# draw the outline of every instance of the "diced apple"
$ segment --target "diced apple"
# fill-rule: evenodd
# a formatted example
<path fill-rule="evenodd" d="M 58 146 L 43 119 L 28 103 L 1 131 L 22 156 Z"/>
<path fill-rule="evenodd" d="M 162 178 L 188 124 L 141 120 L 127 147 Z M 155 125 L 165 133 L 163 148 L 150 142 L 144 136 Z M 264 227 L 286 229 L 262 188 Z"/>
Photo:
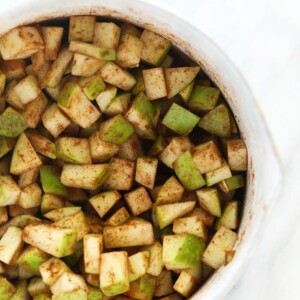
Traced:
<path fill-rule="evenodd" d="M 183 90 L 184 88 L 192 82 L 198 73 L 200 69 L 200 67 L 196 66 L 198 67 L 187 67 L 169 68 L 165 68 L 164 73 L 165 71 L 165 77 L 168 94 L 169 99 L 173 97 Z"/>
<path fill-rule="evenodd" d="M 71 124 L 71 120 L 60 110 L 56 103 L 53 103 L 52 105 L 48 107 L 42 116 L 42 120 L 43 124 L 53 137 L 57 137 L 62 132 Z"/>
<path fill-rule="evenodd" d="M 229 166 L 232 171 L 246 171 L 247 169 L 247 149 L 245 144 L 243 140 L 241 139 L 235 139 L 231 140 L 227 140 L 227 152 L 228 162 Z"/>
<path fill-rule="evenodd" d="M 26 67 L 26 71 L 28 75 L 35 75 L 43 68 L 46 63 L 45 54 L 45 52 L 43 48 L 42 50 L 40 50 L 31 55 L 31 61 L 32 73 L 28 66 Z"/>
<path fill-rule="evenodd" d="M 19 299 L 26 300 L 30 300 L 31 298 L 27 290 L 27 282 L 26 280 L 22 280 L 20 281 L 19 281 L 16 287 L 16 290 L 14 294 L 10 299 L 11 300 L 21 300 Z"/>
<path fill-rule="evenodd" d="M 50 289 L 49 286 L 44 283 L 41 277 L 33 277 L 30 281 L 27 289 L 29 293 L 32 297 L 34 297 L 40 294 L 44 294 L 51 295 Z"/>
<path fill-rule="evenodd" d="M 100 75 L 104 81 L 121 89 L 125 91 L 128 91 L 132 89 L 132 88 L 136 83 L 135 77 L 117 65 L 112 62 L 107 62 L 101 67 L 100 71 Z"/>
<path fill-rule="evenodd" d="M 137 280 L 130 283 L 130 288 L 128 292 L 125 294 L 130 297 L 131 297 L 131 299 L 149 300 L 153 299 L 156 283 L 156 277 L 148 274 L 145 274 Z"/>
<path fill-rule="evenodd" d="M 209 213 L 214 216 L 219 217 L 221 216 L 221 208 L 220 201 L 217 189 L 215 188 L 204 188 L 196 191 L 196 192 L 200 207 L 202 208 Z"/>
<path fill-rule="evenodd" d="M 128 256 L 129 272 L 129 281 L 131 282 L 136 280 L 146 273 L 147 270 L 149 266 L 149 252 L 147 251 L 142 251 L 134 254 L 129 257 Z"/>
<path fill-rule="evenodd" d="M 127 292 L 129 289 L 128 261 L 127 252 L 123 251 L 114 252 L 106 253 L 101 254 L 100 282 L 100 288 L 103 293 L 108 297 L 113 296 Z"/>
<path fill-rule="evenodd" d="M 44 43 L 42 38 L 39 32 L 36 27 L 30 26 L 25 26 L 21 27 L 18 27 L 11 30 L 1 37 L 0 42 L 0 48 L 1 54 L 4 60 L 19 59 L 23 59 L 27 58 L 32 54 L 44 48 Z"/>
<path fill-rule="evenodd" d="M 20 196 L 17 202 L 17 204 L 26 209 L 29 208 L 37 207 L 41 205 L 42 195 L 42 191 L 40 187 L 37 183 L 33 183 L 29 185 L 22 189 Z"/>
<path fill-rule="evenodd" d="M 229 178 L 233 176 L 232 175 L 228 165 L 227 164 L 225 160 L 223 160 L 222 163 L 221 167 L 212 171 L 210 171 L 205 174 L 206 178 L 207 186 L 209 187 L 221 181 Z"/>
<path fill-rule="evenodd" d="M 105 89 L 96 97 L 96 101 L 99 106 L 101 111 L 104 112 L 110 105 L 115 98 L 117 94 L 117 89 L 115 86 L 109 85 L 107 84 Z"/>
<path fill-rule="evenodd" d="M 10 300 L 14 293 L 15 293 L 16 289 L 14 285 L 5 278 L 2 276 L 0 276 L 0 291 L 1 299 L 4 300 Z"/>
<path fill-rule="evenodd" d="M 93 75 L 85 78 L 80 78 L 78 81 L 79 85 L 83 91 L 90 100 L 94 100 L 105 88 L 105 85 L 102 79 L 99 75 L 98 73 L 97 73 Z"/>
<path fill-rule="evenodd" d="M 146 187 L 140 187 L 124 195 L 124 198 L 133 216 L 137 216 L 148 210 L 152 209 L 152 202 L 150 197 L 145 188 Z"/>
<path fill-rule="evenodd" d="M 90 233 L 95 233 L 100 234 L 98 233 L 103 233 L 103 222 L 99 217 L 95 215 L 89 214 L 86 213 L 85 216 L 87 225 L 90 229 Z"/>
<path fill-rule="evenodd" d="M 116 190 L 112 190 L 110 191 L 102 192 L 102 193 L 95 195 L 91 198 L 90 197 L 89 201 L 102 219 L 109 211 L 121 198 L 121 197 L 120 193 Z"/>
<path fill-rule="evenodd" d="M 133 161 L 120 158 L 114 158 L 116 157 L 112 158 L 109 165 L 110 171 L 108 177 L 104 183 L 102 187 L 106 190 L 114 190 L 112 189 L 120 190 L 124 190 L 126 191 L 131 189 L 133 182 L 135 170 L 135 164 Z"/>
<path fill-rule="evenodd" d="M 45 194 L 42 196 L 41 209 L 41 213 L 44 214 L 52 210 L 58 209 L 64 207 L 64 201 L 58 197 L 52 194 Z"/>
<path fill-rule="evenodd" d="M 99 288 L 94 287 L 92 286 L 88 286 L 88 291 L 87 300 L 101 300 L 103 299 L 103 295 Z"/>
<path fill-rule="evenodd" d="M 10 107 L 8 107 L 0 116 L 0 135 L 6 137 L 11 138 L 15 138 L 19 136 L 27 127 L 28 126 L 26 121 L 24 117 L 19 113 Z"/>
<path fill-rule="evenodd" d="M 226 106 L 222 104 L 221 104 L 216 107 L 208 112 L 207 114 L 202 117 L 198 124 L 201 128 L 210 133 L 217 136 L 222 137 L 229 137 L 231 134 L 231 126 L 230 121 L 229 112 Z"/>
<path fill-rule="evenodd" d="M 125 114 L 128 109 L 130 103 L 131 95 L 130 93 L 126 92 L 119 92 L 116 96 L 111 102 L 103 111 L 106 115 L 111 116 L 109 117 L 115 116 L 119 114 Z"/>
<path fill-rule="evenodd" d="M 125 223 L 119 226 L 113 227 L 109 226 L 105 226 L 103 232 L 104 242 L 104 246 L 109 249 L 110 248 L 116 248 L 125 247 L 138 246 L 149 245 L 154 243 L 154 234 L 152 224 L 146 221 L 142 220 L 130 220 Z"/>
<path fill-rule="evenodd" d="M 139 156 L 143 155 L 143 151 L 141 141 L 137 135 L 138 134 L 134 133 L 121 145 L 118 153 L 118 157 L 131 160 L 133 161 L 137 160 Z"/>
<path fill-rule="evenodd" d="M 55 194 L 53 195 L 65 197 L 69 194 L 68 193 L 67 188 L 63 184 L 60 179 L 61 173 L 58 167 L 54 166 L 47 165 L 43 165 L 40 169 L 40 174 L 42 186 L 44 193 Z"/>
<path fill-rule="evenodd" d="M 6 81 L 6 76 L 0 69 L 0 96 L 2 96 L 5 89 Z"/>
<path fill-rule="evenodd" d="M 171 224 L 172 224 L 175 219 L 182 217 L 192 211 L 195 205 L 195 202 L 191 201 L 187 201 L 187 202 L 168 204 L 157 206 L 155 209 L 155 213 L 158 224 L 160 229 L 162 229 Z"/>
<path fill-rule="evenodd" d="M 133 96 L 137 96 L 139 93 L 144 92 L 145 92 L 145 87 L 143 78 L 142 74 L 142 70 L 139 68 L 137 68 L 133 70 L 132 73 L 134 76 L 136 80 L 136 83 L 131 91 L 131 92 Z"/>
<path fill-rule="evenodd" d="M 70 63 L 73 58 L 73 53 L 67 49 L 63 48 L 59 53 L 56 59 L 51 65 L 49 69 L 47 71 L 43 79 L 43 83 L 46 87 L 53 88 L 57 87 L 59 84 L 64 74 Z"/>
<path fill-rule="evenodd" d="M 178 234 L 174 235 L 165 235 L 163 238 L 163 262 L 165 266 L 168 270 L 177 269 L 185 269 L 192 268 L 196 265 L 200 263 L 200 259 L 202 255 L 205 248 L 205 244 L 204 241 L 193 235 L 189 234 Z"/>
<path fill-rule="evenodd" d="M 42 26 L 41 29 L 42 34 L 45 45 L 45 50 L 44 48 L 45 54 L 45 59 L 48 60 L 55 60 L 57 57 L 61 43 L 62 38 L 64 29 L 63 27 L 51 26 Z"/>
<path fill-rule="evenodd" d="M 72 69 L 71 71 L 72 75 L 77 76 L 88 77 L 94 75 L 105 63 L 106 62 L 100 60 L 93 57 L 92 57 L 77 53 L 74 53 L 74 55 L 72 65 Z"/>
<path fill-rule="evenodd" d="M 26 76 L 26 72 L 25 65 L 26 67 L 25 60 L 21 59 L 14 59 L 12 60 L 4 60 L 0 61 L 0 65 L 1 69 L 5 75 L 6 77 L 6 82 L 9 82 L 13 80 L 17 80 L 21 79 Z"/>
<path fill-rule="evenodd" d="M 217 228 L 219 228 L 221 226 L 223 226 L 229 229 L 236 229 L 238 225 L 238 202 L 236 201 L 231 201 L 227 203 L 225 207 L 221 217 L 218 221 L 217 224 Z"/>
<path fill-rule="evenodd" d="M 71 272 L 64 272 L 50 287 L 51 291 L 55 297 L 63 293 L 70 292 L 74 292 L 77 290 L 83 290 L 87 295 L 88 290 L 87 286 L 82 276 L 75 274 Z"/>
<path fill-rule="evenodd" d="M 64 261 L 69 267 L 73 267 L 77 265 L 80 259 L 82 258 L 83 254 L 83 240 L 81 240 L 76 243 L 74 252 L 71 254 L 65 257 L 64 256 Z M 99 283 L 99 281 L 97 284 L 98 287 Z M 98 282 L 99 280 L 99 275 L 98 277 Z"/>
<path fill-rule="evenodd" d="M 13 139 L 0 136 L 0 158 L 7 154 L 9 152 L 13 149 L 16 141 Z"/>
<path fill-rule="evenodd" d="M 170 168 L 174 168 L 172 166 L 175 160 L 182 154 L 187 151 L 189 151 L 192 149 L 193 145 L 188 137 L 185 136 L 181 137 L 173 137 L 167 147 L 160 153 L 159 157 L 162 162 Z"/>
<path fill-rule="evenodd" d="M 0 175 L 0 202 L 1 206 L 4 206 L 11 205 L 16 203 L 21 193 L 20 189 L 14 180 L 10 175 Z"/>
<path fill-rule="evenodd" d="M 195 82 L 195 80 L 193 80 L 190 84 L 185 87 L 179 94 L 181 96 L 182 100 L 185 104 L 187 104 L 189 100 L 193 90 Z"/>
<path fill-rule="evenodd" d="M 142 52 L 142 60 L 148 64 L 156 66 L 160 65 L 160 64 L 163 60 L 171 47 L 171 42 L 166 39 L 163 37 L 153 32 L 146 29 L 145 29 L 142 34 L 140 38 L 142 40 L 144 44 Z"/>
<path fill-rule="evenodd" d="M 161 135 L 159 135 L 155 140 L 148 152 L 148 156 L 156 156 L 160 154 L 167 146 L 167 145 L 163 136 Z"/>
<path fill-rule="evenodd" d="M 8 216 L 6 207 L 0 207 L 0 225 L 1 225 L 7 222 L 8 220 Z M 1 271 L 0 273 L 1 275 Z"/>
<path fill-rule="evenodd" d="M 44 214 L 44 218 L 45 217 L 50 220 L 55 222 L 68 216 L 73 215 L 77 213 L 81 210 L 81 207 L 76 206 L 73 206 L 69 207 L 65 207 L 54 209 Z"/>
<path fill-rule="evenodd" d="M 95 27 L 93 39 L 93 44 L 94 44 L 100 47 L 117 50 L 117 49 L 119 42 L 120 34 L 121 30 L 119 26 L 112 22 L 95 22 Z"/>
<path fill-rule="evenodd" d="M 193 276 L 188 273 L 184 271 L 182 271 L 179 276 L 174 285 L 174 290 L 176 291 L 185 297 L 188 297 L 195 291 L 196 285 L 197 284 Z"/>
<path fill-rule="evenodd" d="M 95 274 L 100 274 L 100 265 L 101 257 L 100 259 L 101 254 L 103 251 L 103 235 L 101 234 L 88 234 L 83 237 L 84 257 L 84 261 L 85 271 L 86 273 Z"/>
<path fill-rule="evenodd" d="M 9 265 L 14 265 L 23 247 L 24 243 L 22 239 L 22 229 L 18 228 L 19 227 L 10 226 L 6 231 L 0 241 L 0 260 L 6 264 Z"/>
<path fill-rule="evenodd" d="M 165 77 L 163 68 L 159 67 L 158 68 L 146 69 L 142 71 L 145 88 L 145 92 L 149 100 L 156 100 L 167 96 L 167 91 Z"/>
<path fill-rule="evenodd" d="M 100 118 L 101 114 L 96 108 L 89 100 L 86 96 L 82 91 L 77 83 L 68 82 L 64 87 L 59 97 L 58 105 L 70 118 L 74 122 L 80 126 L 84 128 L 88 128 Z"/>
<path fill-rule="evenodd" d="M 69 187 L 89 189 L 93 190 L 101 186 L 106 179 L 108 174 L 108 172 L 110 165 L 108 164 L 97 164 L 79 165 L 75 165 L 65 164 L 62 171 L 61 177 L 61 181 L 64 185 Z"/>
<path fill-rule="evenodd" d="M 51 296 L 48 295 L 50 294 L 43 293 L 39 293 L 41 294 L 36 294 L 38 295 L 34 296 L 33 300 L 51 300 Z"/>
<path fill-rule="evenodd" d="M 5 101 L 15 109 L 16 109 L 19 111 L 23 111 L 25 108 L 23 104 L 21 102 L 19 98 L 14 89 L 17 84 L 17 82 L 18 81 L 14 80 L 7 84 L 5 95 Z"/>
<path fill-rule="evenodd" d="M 133 35 L 137 37 L 140 37 L 142 33 L 137 27 L 132 24 L 129 23 L 125 21 L 126 22 L 123 22 L 121 29 L 121 35 L 129 34 Z"/>
<path fill-rule="evenodd" d="M 205 250 L 202 257 L 202 261 L 206 264 L 214 269 L 219 269 L 225 262 L 226 255 L 226 251 L 232 251 L 237 238 L 237 234 L 229 229 L 223 226 L 221 226 L 215 234 L 209 244 Z"/>
<path fill-rule="evenodd" d="M 146 273 L 157 277 L 158 276 L 160 275 L 164 266 L 164 264 L 162 260 L 162 246 L 159 241 L 155 241 L 155 242 L 153 245 L 149 246 L 145 246 L 141 249 L 144 251 L 148 251 L 150 255 L 149 260 L 149 266 Z"/>
<path fill-rule="evenodd" d="M 116 211 L 113 215 L 108 218 L 105 223 L 106 226 L 119 226 L 123 224 L 129 220 L 131 216 L 125 207 L 121 207 L 120 209 Z"/>
<path fill-rule="evenodd" d="M 206 239 L 207 241 L 207 231 L 203 222 L 200 216 L 192 216 L 188 217 L 180 218 L 174 220 L 173 227 L 173 232 L 176 234 L 191 234 L 196 236 L 200 238 L 205 241 Z"/>
<path fill-rule="evenodd" d="M 116 61 L 120 66 L 130 68 L 138 67 L 139 65 L 142 53 L 143 46 L 143 42 L 137 37 L 133 35 L 129 34 L 126 34 L 121 36 L 121 37 L 116 56 Z"/>
<path fill-rule="evenodd" d="M 28 244 L 36 247 L 47 253 L 52 255 L 56 257 L 60 257 L 69 255 L 74 252 L 75 246 L 77 239 L 77 234 L 76 230 L 72 229 L 66 229 L 55 225 L 49 224 L 33 223 L 25 227 L 23 231 L 23 240 Z"/>
<path fill-rule="evenodd" d="M 170 68 L 172 65 L 174 61 L 174 57 L 171 56 L 167 54 L 163 60 L 160 65 L 160 67 L 166 68 Z"/>
<path fill-rule="evenodd" d="M 71 16 L 69 22 L 69 41 L 78 40 L 78 41 L 91 42 L 93 41 L 94 31 L 95 26 L 96 18 L 95 16 Z"/>
<path fill-rule="evenodd" d="M 171 294 L 174 292 L 173 287 L 172 276 L 172 272 L 168 270 L 164 269 L 163 269 L 159 276 L 157 278 L 156 285 L 155 289 L 154 296 L 159 297 Z"/>
<path fill-rule="evenodd" d="M 158 163 L 158 159 L 154 158 L 144 157 L 138 157 L 137 160 L 136 166 L 135 181 L 144 186 L 150 189 L 152 189 L 154 186 L 156 175 Z"/>
<path fill-rule="evenodd" d="M 155 203 L 157 206 L 159 205 L 175 203 L 180 202 L 181 199 L 184 192 L 184 188 L 174 176 L 171 176 L 163 185 L 160 189 L 157 194 Z"/>
<path fill-rule="evenodd" d="M 41 92 L 38 97 L 26 105 L 23 111 L 22 110 L 22 115 L 25 119 L 27 123 L 29 128 L 36 128 L 41 119 L 42 116 L 47 107 L 48 101 L 46 97 L 43 92 Z"/>

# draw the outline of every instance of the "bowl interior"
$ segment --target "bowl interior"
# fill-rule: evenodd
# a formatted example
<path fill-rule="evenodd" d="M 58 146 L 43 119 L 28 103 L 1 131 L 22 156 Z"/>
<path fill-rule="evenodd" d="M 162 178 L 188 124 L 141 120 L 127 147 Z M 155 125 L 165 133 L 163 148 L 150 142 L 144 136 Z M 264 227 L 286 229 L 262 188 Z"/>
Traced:
<path fill-rule="evenodd" d="M 72 15 L 86 15 L 90 14 L 127 20 L 140 26 L 157 32 L 165 37 L 199 64 L 220 89 L 231 107 L 234 114 L 242 136 L 246 143 L 249 155 L 249 167 L 247 179 L 246 202 L 244 206 L 242 221 L 239 230 L 235 259 L 229 265 L 218 270 L 192 298 L 207 299 L 222 299 L 245 270 L 246 263 L 259 238 L 258 232 L 263 228 L 263 218 L 267 209 L 279 194 L 281 178 L 280 164 L 262 116 L 250 90 L 242 76 L 220 49 L 215 45 L 197 28 L 176 16 L 160 8 L 141 0 L 132 1 L 112 0 L 108 1 L 102 0 L 88 0 L 84 1 L 78 0 L 69 1 L 49 0 L 38 1 L 34 0 L 28 0 L 14 4 L 4 3 L 0 13 L 0 35 L 17 26 L 58 17 L 66 17 Z"/>

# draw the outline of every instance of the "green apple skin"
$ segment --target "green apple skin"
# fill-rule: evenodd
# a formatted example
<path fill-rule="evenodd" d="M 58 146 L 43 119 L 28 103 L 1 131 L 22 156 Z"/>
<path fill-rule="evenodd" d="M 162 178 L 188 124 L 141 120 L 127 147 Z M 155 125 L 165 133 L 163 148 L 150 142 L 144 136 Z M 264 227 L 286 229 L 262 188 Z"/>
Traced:
<path fill-rule="evenodd" d="M 0 277 L 0 292 L 1 300 L 10 300 L 14 293 L 15 293 L 16 289 L 7 279 L 1 276 Z"/>
<path fill-rule="evenodd" d="M 99 288 L 94 287 L 92 286 L 88 286 L 88 291 L 87 300 L 102 300 L 103 296 L 103 295 Z"/>
<path fill-rule="evenodd" d="M 9 107 L 0 115 L 0 136 L 11 138 L 15 138 L 19 136 L 28 126 L 26 121 L 24 117 L 19 113 L 13 109 Z"/>
<path fill-rule="evenodd" d="M 40 173 L 42 186 L 44 193 L 55 194 L 53 195 L 59 196 L 66 197 L 68 196 L 68 192 L 67 187 L 66 187 L 61 183 L 60 176 L 60 171 L 56 166 L 44 165 L 40 167 Z"/>
<path fill-rule="evenodd" d="M 156 282 L 156 277 L 148 274 L 145 274 L 137 280 L 131 283 L 130 286 L 130 290 L 126 293 L 129 297 L 137 299 L 150 300 L 152 299 L 154 294 Z"/>
<path fill-rule="evenodd" d="M 70 255 L 63 258 L 63 259 L 68 266 L 71 267 L 75 266 L 79 261 L 83 254 L 83 241 L 81 238 L 81 240 L 77 242 L 75 246 L 75 250 L 73 254 Z"/>
<path fill-rule="evenodd" d="M 12 150 L 15 144 L 15 140 L 13 139 L 0 136 L 0 158 L 1 158 L 10 151 Z"/>
<path fill-rule="evenodd" d="M 27 281 L 25 280 L 23 280 L 18 283 L 16 291 L 10 300 L 30 300 L 31 298 L 27 290 Z"/>

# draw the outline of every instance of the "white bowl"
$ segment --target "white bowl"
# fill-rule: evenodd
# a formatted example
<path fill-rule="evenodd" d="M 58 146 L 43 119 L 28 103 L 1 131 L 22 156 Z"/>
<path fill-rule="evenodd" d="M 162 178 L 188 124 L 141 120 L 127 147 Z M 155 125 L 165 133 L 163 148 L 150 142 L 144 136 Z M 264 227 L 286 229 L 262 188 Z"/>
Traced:
<path fill-rule="evenodd" d="M 13 28 L 20 25 L 58 17 L 66 17 L 71 15 L 88 14 L 111 17 L 129 21 L 146 28 L 157 32 L 164 36 L 195 60 L 218 86 L 230 105 L 236 118 L 239 128 L 248 148 L 249 156 L 249 169 L 247 179 L 246 201 L 241 224 L 239 229 L 234 260 L 228 265 L 218 270 L 191 299 L 214 300 L 223 298 L 242 274 L 247 271 L 246 265 L 249 258 L 255 251 L 256 242 L 263 238 L 260 233 L 264 225 L 264 215 L 266 210 L 278 196 L 281 185 L 282 173 L 277 155 L 262 116 L 250 90 L 242 76 L 235 68 L 223 52 L 203 34 L 187 21 L 181 19 L 162 9 L 141 0 L 84 0 L 74 0 L 70 1 L 56 0 L 28 0 L 2 3 L 0 14 L 0 35 Z"/>

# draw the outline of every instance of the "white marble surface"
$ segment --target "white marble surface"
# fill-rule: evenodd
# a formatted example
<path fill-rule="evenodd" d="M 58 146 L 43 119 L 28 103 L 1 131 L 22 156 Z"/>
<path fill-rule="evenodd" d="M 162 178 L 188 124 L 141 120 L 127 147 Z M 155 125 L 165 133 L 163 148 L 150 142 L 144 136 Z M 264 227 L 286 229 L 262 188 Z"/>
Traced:
<path fill-rule="evenodd" d="M 272 136 L 284 168 L 285 176 L 284 188 L 280 198 L 276 199 L 272 209 L 266 213 L 265 227 L 261 231 L 262 239 L 249 261 L 245 274 L 238 281 L 236 285 L 228 295 L 224 295 L 224 299 L 237 300 L 300 299 L 299 285 L 300 269 L 300 228 L 298 224 L 300 217 L 300 199 L 298 195 L 300 162 L 300 103 L 299 99 L 300 91 L 299 77 L 300 71 L 300 2 L 291 0 L 284 1 L 272 0 L 212 0 L 208 1 L 196 0 L 177 1 L 171 0 L 151 0 L 150 3 L 158 3 L 168 10 L 192 23 L 201 30 L 223 50 L 243 75 L 255 95 Z"/>

